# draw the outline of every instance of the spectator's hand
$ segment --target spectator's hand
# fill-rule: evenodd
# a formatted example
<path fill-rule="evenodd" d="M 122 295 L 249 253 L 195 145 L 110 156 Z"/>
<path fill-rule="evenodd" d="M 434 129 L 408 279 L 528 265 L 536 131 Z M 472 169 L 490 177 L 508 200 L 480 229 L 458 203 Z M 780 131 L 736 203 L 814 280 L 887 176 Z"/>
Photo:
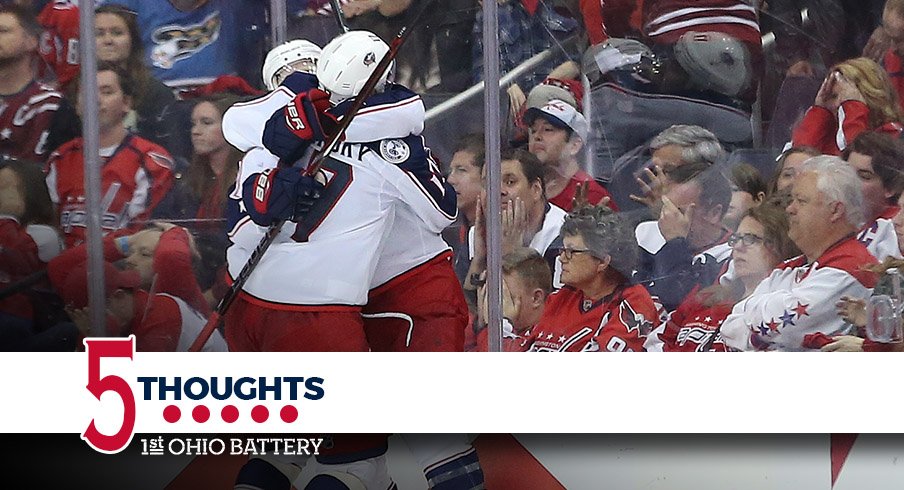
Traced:
<path fill-rule="evenodd" d="M 641 196 L 633 195 L 628 196 L 633 200 L 646 205 L 650 210 L 654 217 L 660 214 L 662 196 L 665 192 L 666 182 L 666 177 L 661 167 L 656 165 L 651 168 L 647 167 L 643 169 L 643 175 L 647 177 L 647 181 L 639 176 L 635 178 L 640 187 L 642 194 Z"/>
<path fill-rule="evenodd" d="M 787 77 L 803 77 L 810 78 L 815 77 L 815 72 L 812 65 L 806 60 L 800 60 L 790 66 L 787 71 L 786 74 Z"/>
<path fill-rule="evenodd" d="M 86 337 L 90 335 L 90 311 L 89 307 L 86 307 L 79 309 L 68 306 L 63 308 L 69 317 L 76 326 L 82 336 Z"/>
<path fill-rule="evenodd" d="M 518 84 L 514 83 L 507 89 L 507 92 L 509 97 L 512 120 L 518 122 L 518 118 L 521 110 L 526 102 L 526 96 Z"/>
<path fill-rule="evenodd" d="M 588 191 L 588 186 L 589 182 L 580 182 L 576 187 L 575 194 L 572 200 L 572 209 L 577 209 L 582 207 L 589 206 L 589 203 L 587 195 Z M 604 199 L 608 198 L 607 195 Z"/>
<path fill-rule="evenodd" d="M 894 47 L 894 42 L 881 25 L 874 30 L 874 31 L 863 49 L 862 56 L 869 58 L 880 64 L 883 59 L 885 54 L 890 48 Z"/>
<path fill-rule="evenodd" d="M 836 99 L 838 105 L 846 101 L 854 100 L 855 101 L 864 102 L 863 95 L 853 82 L 849 80 L 839 73 L 836 75 L 835 89 Z"/>
<path fill-rule="evenodd" d="M 836 82 L 836 72 L 833 71 L 826 76 L 814 100 L 814 105 L 828 109 L 834 113 L 837 108 L 838 102 L 834 87 Z"/>
<path fill-rule="evenodd" d="M 855 336 L 845 335 L 843 336 L 839 336 L 833 337 L 834 342 L 833 342 L 824 346 L 819 350 L 826 352 L 863 352 L 863 347 L 864 339 Z"/>
<path fill-rule="evenodd" d="M 688 234 L 695 207 L 693 203 L 688 206 L 686 212 L 682 212 L 668 197 L 662 196 L 662 208 L 659 220 L 659 229 L 666 241 L 676 238 L 686 238 Z"/>
<path fill-rule="evenodd" d="M 509 199 L 507 208 L 502 210 L 501 223 L 502 221 L 502 250 L 503 254 L 513 251 L 515 248 L 525 246 L 527 239 L 527 234 L 526 230 L 528 221 L 526 207 L 522 200 L 518 197 L 513 201 Z"/>
<path fill-rule="evenodd" d="M 862 298 L 853 298 L 846 296 L 842 296 L 836 304 L 836 312 L 843 320 L 857 327 L 862 328 L 866 326 L 866 300 Z"/>

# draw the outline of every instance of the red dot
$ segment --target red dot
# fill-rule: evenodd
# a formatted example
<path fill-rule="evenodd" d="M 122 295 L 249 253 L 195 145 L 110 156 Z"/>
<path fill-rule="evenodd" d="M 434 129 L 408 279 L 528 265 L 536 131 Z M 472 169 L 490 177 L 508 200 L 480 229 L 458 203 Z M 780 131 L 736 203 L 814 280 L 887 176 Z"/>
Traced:
<path fill-rule="evenodd" d="M 169 405 L 163 410 L 163 414 L 164 420 L 170 423 L 175 423 L 180 419 L 181 415 L 181 411 L 177 406 L 173 405 Z"/>
<path fill-rule="evenodd" d="M 194 408 L 192 412 L 192 416 L 195 421 L 199 423 L 203 423 L 207 421 L 210 417 L 210 412 L 208 408 L 203 405 L 199 405 Z"/>
<path fill-rule="evenodd" d="M 298 416 L 298 412 L 296 408 L 290 405 L 287 405 L 282 408 L 280 412 L 280 416 L 283 421 L 287 423 L 291 423 L 297 420 Z"/>
<path fill-rule="evenodd" d="M 236 406 L 230 405 L 226 405 L 221 411 L 221 416 L 224 421 L 228 423 L 232 423 L 236 421 L 239 416 L 239 412 Z"/>
<path fill-rule="evenodd" d="M 268 409 L 262 405 L 257 405 L 252 409 L 251 414 L 252 419 L 256 422 L 261 423 L 265 422 L 268 419 L 269 415 Z"/>

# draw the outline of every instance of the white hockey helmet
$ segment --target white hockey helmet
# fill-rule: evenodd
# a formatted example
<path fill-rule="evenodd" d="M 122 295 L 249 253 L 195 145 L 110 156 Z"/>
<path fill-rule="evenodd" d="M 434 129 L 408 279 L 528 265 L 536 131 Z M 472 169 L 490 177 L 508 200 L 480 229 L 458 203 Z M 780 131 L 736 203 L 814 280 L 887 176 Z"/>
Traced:
<path fill-rule="evenodd" d="M 297 39 L 281 44 L 271 49 L 266 56 L 262 69 L 262 79 L 268 90 L 274 90 L 289 73 L 296 71 L 315 74 L 318 61 L 321 55 L 321 49 L 315 44 L 307 40 Z"/>
<path fill-rule="evenodd" d="M 320 62 L 317 67 L 317 76 L 322 88 L 330 92 L 332 104 L 337 104 L 349 98 L 357 96 L 383 57 L 389 50 L 389 46 L 375 34 L 368 31 L 359 30 L 345 33 L 333 39 L 323 49 Z M 394 66 L 394 61 L 379 80 L 377 86 L 378 91 L 382 89 Z"/>

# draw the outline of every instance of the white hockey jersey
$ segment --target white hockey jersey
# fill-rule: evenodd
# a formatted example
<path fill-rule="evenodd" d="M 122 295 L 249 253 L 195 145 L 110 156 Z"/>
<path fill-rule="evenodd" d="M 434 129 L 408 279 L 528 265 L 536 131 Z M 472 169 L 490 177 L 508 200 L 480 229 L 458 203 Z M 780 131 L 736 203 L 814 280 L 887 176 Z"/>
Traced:
<path fill-rule="evenodd" d="M 748 351 L 755 350 L 797 351 L 816 350 L 810 343 L 808 336 L 822 334 L 829 336 L 848 334 L 852 327 L 836 314 L 835 305 L 841 296 L 859 298 L 868 297 L 876 281 L 875 274 L 863 270 L 862 266 L 876 262 L 861 243 L 851 237 L 840 242 L 826 251 L 814 263 L 808 263 L 805 255 L 790 259 L 777 268 L 757 286 L 752 295 L 736 304 L 721 326 L 723 342 L 731 348 Z"/>
<path fill-rule="evenodd" d="M 401 88 L 372 97 L 350 125 L 342 142 L 321 167 L 329 181 L 323 196 L 301 223 L 287 223 L 244 287 L 244 292 L 267 302 L 301 306 L 360 305 L 365 303 L 368 290 L 438 255 L 448 248 L 439 233 L 456 218 L 455 196 L 418 135 L 423 128 L 424 108 L 419 96 Z M 294 96 L 284 86 L 262 98 L 230 109 L 222 124 L 228 141 L 240 148 L 252 148 L 243 160 L 238 182 L 253 174 L 278 165 L 278 159 L 260 146 L 263 123 L 276 110 L 284 106 Z M 256 225 L 246 216 L 239 221 L 230 233 L 234 246 L 227 251 L 230 274 L 236 276 L 266 230 Z M 348 108 L 341 105 L 335 111 L 340 114 Z M 240 200 L 240 191 L 231 196 Z M 258 134 L 248 135 L 255 127 Z"/>
<path fill-rule="evenodd" d="M 873 256 L 880 262 L 889 257 L 900 259 L 902 255 L 898 245 L 898 239 L 894 228 L 893 219 L 901 209 L 896 206 L 889 206 L 876 219 L 869 223 L 857 234 L 857 240 L 864 244 Z"/>

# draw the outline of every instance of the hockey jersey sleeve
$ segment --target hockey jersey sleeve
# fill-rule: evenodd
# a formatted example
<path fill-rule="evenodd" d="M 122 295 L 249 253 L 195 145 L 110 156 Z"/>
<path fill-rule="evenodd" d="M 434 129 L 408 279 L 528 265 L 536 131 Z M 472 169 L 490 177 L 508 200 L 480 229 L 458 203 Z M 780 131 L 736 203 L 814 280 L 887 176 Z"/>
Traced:
<path fill-rule="evenodd" d="M 410 136 L 406 138 L 382 141 L 369 145 L 380 154 L 383 159 L 395 164 L 394 168 L 387 165 L 387 181 L 392 182 L 397 190 L 402 201 L 409 206 L 426 225 L 431 232 L 438 234 L 457 218 L 457 198 L 454 190 L 448 182 L 444 179 L 438 166 L 424 145 L 423 136 Z M 400 161 L 402 156 L 408 156 L 404 161 Z"/>
<path fill-rule="evenodd" d="M 806 278 L 795 284 L 796 276 L 802 269 L 777 269 L 755 289 L 752 295 L 736 304 L 721 326 L 722 339 L 726 345 L 739 350 L 769 350 L 796 351 L 805 350 L 804 339 L 809 334 L 821 333 L 830 336 L 848 334 L 852 328 L 836 314 L 835 304 L 842 296 L 865 297 L 869 295 L 870 289 L 848 272 L 832 267 L 822 267 L 810 271 Z"/>
<path fill-rule="evenodd" d="M 859 101 L 849 100 L 842 103 L 838 108 L 836 114 L 832 114 L 829 110 L 822 107 L 813 106 L 808 110 L 800 124 L 795 129 L 792 136 L 792 145 L 797 146 L 810 146 L 818 149 L 825 154 L 838 155 L 860 134 L 869 129 L 869 110 L 865 103 Z"/>

